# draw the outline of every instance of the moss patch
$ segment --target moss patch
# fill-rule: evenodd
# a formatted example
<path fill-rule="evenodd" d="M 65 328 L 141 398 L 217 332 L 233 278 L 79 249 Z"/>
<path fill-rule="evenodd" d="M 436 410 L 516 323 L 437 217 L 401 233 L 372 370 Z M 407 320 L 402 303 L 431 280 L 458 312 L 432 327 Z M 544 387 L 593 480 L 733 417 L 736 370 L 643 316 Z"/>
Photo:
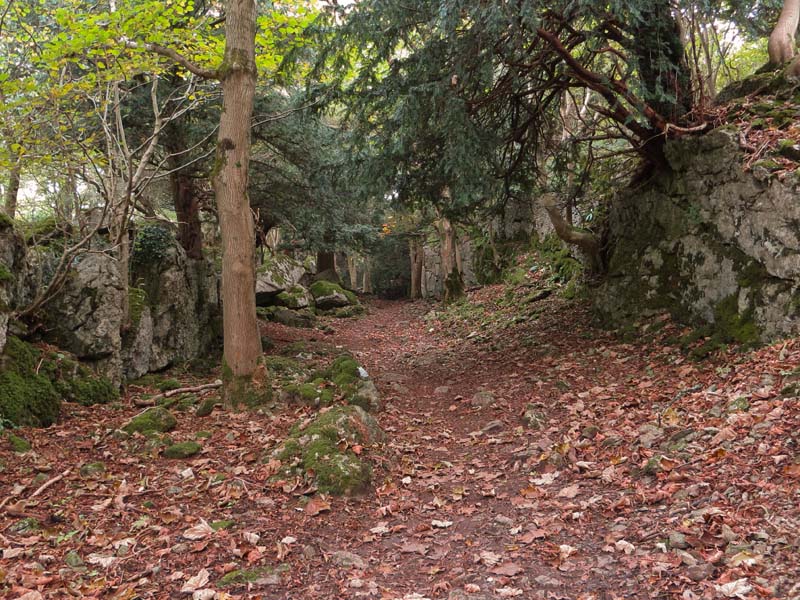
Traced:
<path fill-rule="evenodd" d="M 253 583 L 259 585 L 278 585 L 281 581 L 282 574 L 288 571 L 289 567 L 285 565 L 280 565 L 277 567 L 263 567 L 252 569 L 239 569 L 229 572 L 217 581 L 217 587 L 228 587 L 245 585 L 249 583 Z"/>
<path fill-rule="evenodd" d="M 309 289 L 312 295 L 315 299 L 340 294 L 347 297 L 344 289 L 337 284 L 329 281 L 319 280 L 312 284 Z"/>
<path fill-rule="evenodd" d="M 177 426 L 177 420 L 169 411 L 161 407 L 152 407 L 129 420 L 121 429 L 129 434 L 136 433 L 146 434 L 157 433 L 163 433 L 171 431 Z"/>
<path fill-rule="evenodd" d="M 9 445 L 14 452 L 19 453 L 23 453 L 28 452 L 31 448 L 31 444 L 25 439 L 10 432 L 7 434 L 7 438 Z"/>
<path fill-rule="evenodd" d="M 340 387 L 345 387 L 353 384 L 359 379 L 359 364 L 349 355 L 342 355 L 334 360 L 333 362 L 324 373 L 323 376 L 331 381 Z"/>
<path fill-rule="evenodd" d="M 4 263 L 0 262 L 0 283 L 8 282 L 9 281 L 13 281 L 14 277 L 12 273 Z"/>
<path fill-rule="evenodd" d="M 188 458 L 197 454 L 201 451 L 202 447 L 199 443 L 192 441 L 187 441 L 180 443 L 174 444 L 166 448 L 163 453 L 166 458 L 175 459 L 181 459 Z"/>
<path fill-rule="evenodd" d="M 284 464 L 282 476 L 292 477 L 298 474 L 313 480 L 320 491 L 336 495 L 353 494 L 364 490 L 370 483 L 372 472 L 371 466 L 350 450 L 340 446 L 343 441 L 355 444 L 369 445 L 383 439 L 383 434 L 375 420 L 362 409 L 356 406 L 339 406 L 321 414 L 304 429 L 299 422 L 294 426 L 288 439 L 272 454 Z"/>
<path fill-rule="evenodd" d="M 0 358 L 0 416 L 16 425 L 25 426 L 45 427 L 54 423 L 59 416 L 61 399 L 51 380 L 44 374 L 37 372 L 37 365 L 41 355 L 41 351 L 13 336 L 9 336 L 3 354 Z"/>

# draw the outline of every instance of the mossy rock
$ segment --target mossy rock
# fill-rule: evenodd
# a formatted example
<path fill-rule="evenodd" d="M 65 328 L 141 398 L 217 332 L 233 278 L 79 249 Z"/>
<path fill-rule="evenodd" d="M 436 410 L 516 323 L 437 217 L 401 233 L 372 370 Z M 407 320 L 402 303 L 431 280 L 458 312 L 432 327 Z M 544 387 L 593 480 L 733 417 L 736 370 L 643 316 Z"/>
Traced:
<path fill-rule="evenodd" d="M 159 433 L 163 433 L 171 431 L 177 426 L 177 421 L 172 413 L 161 407 L 151 407 L 128 421 L 121 429 L 129 434 L 138 433 L 144 434 Z"/>
<path fill-rule="evenodd" d="M 9 531 L 14 534 L 25 534 L 39 532 L 42 528 L 41 524 L 35 517 L 26 517 L 9 526 Z"/>
<path fill-rule="evenodd" d="M 303 371 L 303 366 L 295 359 L 284 356 L 276 355 L 272 355 L 264 357 L 264 363 L 272 374 L 290 375 L 299 373 Z"/>
<path fill-rule="evenodd" d="M 13 451 L 17 453 L 23 453 L 28 452 L 31 448 L 31 444 L 25 439 L 21 437 L 9 432 L 7 435 L 7 439 L 10 446 Z"/>
<path fill-rule="evenodd" d="M 104 377 L 88 377 L 80 378 L 70 379 L 65 381 L 57 382 L 56 387 L 63 395 L 65 400 L 87 406 L 91 406 L 99 404 L 107 404 L 115 401 L 119 399 L 119 392 L 112 382 L 108 379 Z"/>
<path fill-rule="evenodd" d="M 331 365 L 324 372 L 324 377 L 328 379 L 340 387 L 344 387 L 354 384 L 359 378 L 359 364 L 349 355 L 342 355 L 335 359 Z"/>
<path fill-rule="evenodd" d="M 243 586 L 249 584 L 268 586 L 273 585 L 278 585 L 282 583 L 282 575 L 290 570 L 287 565 L 280 565 L 277 567 L 261 567 L 253 569 L 238 569 L 228 573 L 218 580 L 216 585 L 219 587 L 224 587 Z"/>
<path fill-rule="evenodd" d="M 199 453 L 202 449 L 201 444 L 193 441 L 188 441 L 170 445 L 163 452 L 164 457 L 172 459 L 182 459 L 191 457 Z"/>
<path fill-rule="evenodd" d="M 337 318 L 351 318 L 362 315 L 366 313 L 366 309 L 363 305 L 359 304 L 355 304 L 355 305 L 338 308 L 333 310 L 333 316 Z"/>
<path fill-rule="evenodd" d="M 0 416 L 18 426 L 46 427 L 55 423 L 60 412 L 61 397 L 51 381 L 46 375 L 37 372 L 37 366 L 41 352 L 14 336 L 9 336 L 3 354 L 0 358 Z"/>
<path fill-rule="evenodd" d="M 355 389 L 348 399 L 348 404 L 358 406 L 368 412 L 377 412 L 382 410 L 382 406 L 381 397 L 373 381 L 368 380 L 361 380 L 355 385 Z"/>
<path fill-rule="evenodd" d="M 213 411 L 218 401 L 213 398 L 208 398 L 203 400 L 196 410 L 195 415 L 199 417 L 205 417 L 210 415 Z"/>
<path fill-rule="evenodd" d="M 275 299 L 277 305 L 293 309 L 300 309 L 309 307 L 313 303 L 313 298 L 309 293 L 307 289 L 299 285 L 295 285 L 277 295 Z"/>
<path fill-rule="evenodd" d="M 106 465 L 102 462 L 93 462 L 82 465 L 79 471 L 80 476 L 84 478 L 91 478 L 100 476 L 106 474 Z"/>
<path fill-rule="evenodd" d="M 339 285 L 329 281 L 320 280 L 313 283 L 309 289 L 315 301 L 317 308 L 321 310 L 327 310 L 357 304 L 358 300 L 352 292 L 348 292 Z"/>
<path fill-rule="evenodd" d="M 370 445 L 384 440 L 385 436 L 374 418 L 360 407 L 351 405 L 335 407 L 321 414 L 304 429 L 299 422 L 292 429 L 289 438 L 272 454 L 285 465 L 282 475 L 287 476 L 299 474 L 313 480 L 320 491 L 336 495 L 353 494 L 362 491 L 369 485 L 371 478 L 371 465 L 351 451 L 340 449 L 340 442 L 346 441 L 351 444 Z"/>
<path fill-rule="evenodd" d="M 311 382 L 299 384 L 291 384 L 287 385 L 282 388 L 280 397 L 283 402 L 300 404 L 315 407 L 332 405 L 334 398 L 333 389 Z"/>

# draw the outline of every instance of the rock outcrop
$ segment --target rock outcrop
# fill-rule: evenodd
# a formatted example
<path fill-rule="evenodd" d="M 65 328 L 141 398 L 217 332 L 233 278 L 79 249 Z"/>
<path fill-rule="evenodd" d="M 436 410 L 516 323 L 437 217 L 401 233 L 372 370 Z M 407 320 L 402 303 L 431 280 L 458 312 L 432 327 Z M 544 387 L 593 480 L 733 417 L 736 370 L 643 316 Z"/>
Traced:
<path fill-rule="evenodd" d="M 644 315 L 667 311 L 686 323 L 713 323 L 726 341 L 749 342 L 796 334 L 800 331 L 800 182 L 797 172 L 788 174 L 782 182 L 757 165 L 751 174 L 743 169 L 744 159 L 738 144 L 738 131 L 724 127 L 704 136 L 668 142 L 666 152 L 673 172 L 659 175 L 646 184 L 618 195 L 611 209 L 609 223 L 612 248 L 607 277 L 595 294 L 595 305 L 602 317 L 616 325 Z"/>

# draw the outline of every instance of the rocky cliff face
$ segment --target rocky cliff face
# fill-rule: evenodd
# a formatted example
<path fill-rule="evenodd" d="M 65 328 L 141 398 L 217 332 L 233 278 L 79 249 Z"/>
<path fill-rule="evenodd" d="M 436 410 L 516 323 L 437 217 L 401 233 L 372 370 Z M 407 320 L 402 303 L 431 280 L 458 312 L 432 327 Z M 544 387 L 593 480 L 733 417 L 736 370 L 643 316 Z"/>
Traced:
<path fill-rule="evenodd" d="M 601 316 L 617 325 L 647 314 L 668 311 L 686 323 L 712 323 L 727 341 L 751 342 L 800 333 L 800 182 L 797 171 L 780 181 L 761 167 L 745 173 L 736 130 L 723 128 L 701 137 L 694 137 L 668 143 L 667 154 L 673 173 L 658 175 L 655 179 L 619 195 L 612 207 L 609 220 L 611 243 L 608 276 L 595 295 L 595 304 Z"/>

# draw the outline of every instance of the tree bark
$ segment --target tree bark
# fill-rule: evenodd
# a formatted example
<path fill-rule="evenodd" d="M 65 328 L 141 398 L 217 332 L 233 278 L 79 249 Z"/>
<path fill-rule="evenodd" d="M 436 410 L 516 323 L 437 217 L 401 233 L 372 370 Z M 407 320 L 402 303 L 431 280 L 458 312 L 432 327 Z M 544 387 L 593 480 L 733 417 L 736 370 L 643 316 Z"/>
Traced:
<path fill-rule="evenodd" d="M 438 226 L 440 237 L 441 246 L 442 274 L 444 278 L 444 303 L 447 304 L 454 302 L 464 296 L 464 288 L 462 276 L 458 264 L 458 260 L 457 237 L 455 229 L 448 218 L 443 217 L 439 219 Z"/>
<path fill-rule="evenodd" d="M 364 294 L 372 294 L 373 290 L 371 272 L 371 262 L 369 258 L 366 258 L 364 262 L 364 268 L 362 282 L 362 290 Z"/>
<path fill-rule="evenodd" d="M 171 178 L 172 195 L 178 223 L 178 240 L 189 258 L 199 260 L 203 258 L 202 248 L 203 240 L 196 186 L 194 180 L 189 173 L 180 170 L 172 173 Z"/>
<path fill-rule="evenodd" d="M 356 290 L 358 286 L 358 266 L 357 261 L 355 256 L 351 254 L 352 255 L 347 255 L 347 266 L 350 284 L 350 288 L 353 290 Z"/>
<path fill-rule="evenodd" d="M 542 204 L 545 209 L 556 232 L 560 239 L 581 249 L 590 258 L 592 271 L 596 272 L 600 269 L 601 261 L 600 254 L 601 244 L 599 238 L 591 232 L 579 229 L 570 224 L 563 216 L 557 205 L 555 194 L 544 194 L 541 199 Z"/>
<path fill-rule="evenodd" d="M 336 273 L 335 256 L 335 252 L 323 251 L 319 251 L 317 254 L 317 261 L 316 270 L 318 274 L 329 270 Z"/>
<path fill-rule="evenodd" d="M 222 87 L 223 98 L 214 171 L 212 179 L 218 208 L 223 249 L 222 270 L 223 331 L 224 339 L 223 397 L 228 407 L 248 402 L 254 375 L 262 351 L 255 302 L 255 247 L 254 228 L 247 191 L 251 141 L 250 130 L 256 81 L 255 49 L 256 9 L 254 0 L 229 0 L 226 4 L 224 63 L 219 70 Z"/>
<path fill-rule="evenodd" d="M 422 280 L 424 252 L 421 238 L 417 236 L 413 236 L 409 241 L 409 250 L 411 265 L 411 276 L 410 299 L 417 299 L 422 297 Z"/>
<path fill-rule="evenodd" d="M 795 35 L 800 21 L 800 0 L 784 0 L 784 4 L 780 15 L 778 21 L 769 38 L 768 46 L 769 60 L 771 64 L 780 65 L 792 60 L 796 53 Z"/>
<path fill-rule="evenodd" d="M 13 219 L 16 215 L 19 190 L 20 186 L 22 159 L 18 154 L 10 169 L 8 183 L 4 196 L 4 210 L 7 216 Z"/>

